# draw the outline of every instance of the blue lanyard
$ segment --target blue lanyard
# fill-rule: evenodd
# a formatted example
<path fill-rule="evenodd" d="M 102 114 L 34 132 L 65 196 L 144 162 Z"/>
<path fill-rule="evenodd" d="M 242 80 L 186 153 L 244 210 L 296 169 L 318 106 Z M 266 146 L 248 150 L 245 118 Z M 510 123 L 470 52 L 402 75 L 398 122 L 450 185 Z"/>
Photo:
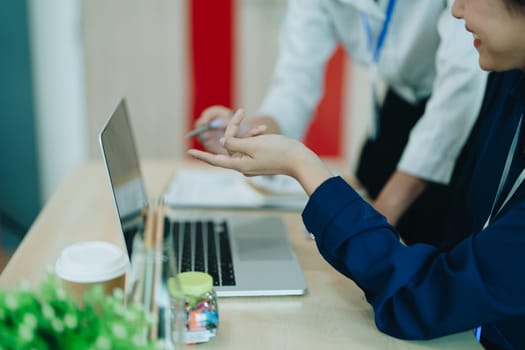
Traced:
<path fill-rule="evenodd" d="M 371 54 L 372 63 L 378 63 L 379 57 L 391 20 L 396 1 L 397 0 L 390 0 L 388 4 L 383 25 L 376 42 L 375 48 L 374 49 L 372 31 L 368 19 L 368 15 L 362 12 L 360 14 L 361 18 L 367 38 L 368 43 L 368 47 Z"/>
<path fill-rule="evenodd" d="M 392 16 L 396 0 L 389 0 L 382 28 L 380 32 L 374 47 L 374 43 L 372 31 L 368 18 L 368 15 L 361 11 L 360 14 L 367 40 L 370 57 L 370 71 L 372 104 L 372 119 L 371 128 L 369 136 L 370 139 L 375 139 L 377 135 L 379 127 L 379 107 L 378 98 L 376 89 L 378 84 L 377 69 L 377 64 L 379 60 L 380 53 L 384 43 Z"/>

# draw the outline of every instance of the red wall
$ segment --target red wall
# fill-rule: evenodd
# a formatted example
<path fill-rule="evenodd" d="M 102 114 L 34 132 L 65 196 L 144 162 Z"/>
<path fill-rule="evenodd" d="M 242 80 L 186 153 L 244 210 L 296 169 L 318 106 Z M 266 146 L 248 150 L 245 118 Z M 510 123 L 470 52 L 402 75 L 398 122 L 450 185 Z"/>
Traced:
<path fill-rule="evenodd" d="M 193 125 L 193 121 L 198 118 L 201 112 L 210 105 L 219 104 L 227 106 L 235 106 L 234 95 L 235 69 L 234 55 L 235 49 L 234 34 L 235 0 L 189 0 L 190 19 L 190 42 L 191 82 L 191 112 L 189 125 Z M 345 94 L 344 74 L 347 68 L 345 62 L 346 57 L 343 49 L 339 48 L 328 64 L 325 79 L 325 90 L 323 98 L 317 109 L 316 114 L 305 137 L 305 143 L 317 153 L 322 156 L 342 156 L 342 152 L 344 131 L 342 119 L 344 114 L 343 107 L 343 98 Z M 188 146 L 195 147 L 201 147 L 193 138 Z"/>

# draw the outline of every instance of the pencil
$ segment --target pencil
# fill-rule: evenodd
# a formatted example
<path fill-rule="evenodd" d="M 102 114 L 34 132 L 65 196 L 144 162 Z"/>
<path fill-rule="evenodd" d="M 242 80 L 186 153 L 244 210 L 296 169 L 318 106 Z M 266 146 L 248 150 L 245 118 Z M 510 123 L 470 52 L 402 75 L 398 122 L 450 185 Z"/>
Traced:
<path fill-rule="evenodd" d="M 163 259 L 167 257 L 163 256 L 164 217 L 165 215 L 164 207 L 162 201 L 159 201 L 154 207 L 153 213 L 155 222 L 153 233 L 153 240 L 155 256 L 154 257 L 155 261 L 154 266 L 152 293 L 152 302 L 151 311 L 153 316 L 157 321 L 152 325 L 150 335 L 151 339 L 157 339 L 159 332 L 159 325 L 162 331 L 163 324 L 159 324 L 163 319 L 163 315 L 160 314 L 167 311 L 159 309 L 159 302 L 163 302 L 156 299 L 162 296 L 163 292 L 156 290 L 159 288 L 164 288 L 162 280 L 162 277 L 165 272 L 163 270 Z M 163 308 L 167 307 L 165 304 Z"/>
<path fill-rule="evenodd" d="M 146 312 L 151 314 L 153 300 L 154 266 L 154 247 L 155 223 L 155 208 L 151 206 L 147 208 L 147 212 L 144 232 L 145 250 L 145 267 L 144 271 L 143 294 L 143 304 Z M 151 337 L 151 332 L 149 336 Z"/>

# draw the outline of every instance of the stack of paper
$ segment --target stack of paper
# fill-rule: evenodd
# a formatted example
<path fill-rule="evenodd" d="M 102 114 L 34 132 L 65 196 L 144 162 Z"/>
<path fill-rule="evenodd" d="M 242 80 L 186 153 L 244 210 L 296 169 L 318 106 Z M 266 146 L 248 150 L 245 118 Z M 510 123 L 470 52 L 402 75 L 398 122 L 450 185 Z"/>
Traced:
<path fill-rule="evenodd" d="M 302 210 L 306 204 L 307 196 L 300 185 L 292 178 L 285 175 L 246 177 L 236 171 L 228 170 L 213 170 L 183 169 L 176 172 L 164 195 L 164 199 L 167 204 L 178 207 L 225 208 L 279 208 L 293 210 Z"/>

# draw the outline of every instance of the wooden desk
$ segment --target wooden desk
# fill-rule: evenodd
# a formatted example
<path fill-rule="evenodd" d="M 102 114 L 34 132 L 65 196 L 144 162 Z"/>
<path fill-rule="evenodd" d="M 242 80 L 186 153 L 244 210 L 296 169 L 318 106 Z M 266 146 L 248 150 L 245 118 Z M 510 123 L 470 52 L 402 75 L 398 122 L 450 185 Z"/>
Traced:
<path fill-rule="evenodd" d="M 373 311 L 355 284 L 335 271 L 321 258 L 313 241 L 305 238 L 300 213 L 284 212 L 282 216 L 289 230 L 291 241 L 302 266 L 308 286 L 308 294 L 298 297 L 276 297 L 219 299 L 220 323 L 217 337 L 208 343 L 197 345 L 194 349 L 292 349 L 440 349 L 483 349 L 473 338 L 472 332 L 467 332 L 429 341 L 405 341 L 393 338 L 378 331 L 373 322 Z M 53 265 L 63 247 L 80 240 L 103 240 L 120 244 L 120 231 L 106 173 L 101 163 L 93 163 L 76 168 L 67 178 L 42 211 L 0 277 L 0 288 L 10 288 L 23 278 L 35 283 L 44 278 L 46 267 Z M 163 161 L 145 162 L 144 174 L 147 188 L 150 194 L 160 193 L 175 170 L 175 163 Z"/>

